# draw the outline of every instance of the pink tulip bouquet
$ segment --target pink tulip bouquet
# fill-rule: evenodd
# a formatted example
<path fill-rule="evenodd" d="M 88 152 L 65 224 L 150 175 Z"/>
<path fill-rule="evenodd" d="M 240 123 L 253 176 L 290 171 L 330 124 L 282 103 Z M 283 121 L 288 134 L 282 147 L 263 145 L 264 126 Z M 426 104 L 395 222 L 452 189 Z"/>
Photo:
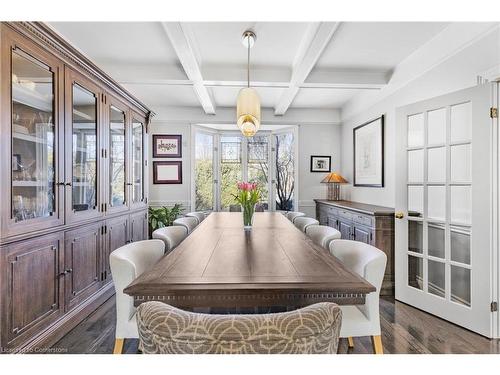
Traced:
<path fill-rule="evenodd" d="M 252 219 L 256 203 L 260 202 L 260 191 L 256 183 L 239 182 L 237 183 L 238 193 L 235 197 L 235 200 L 242 206 L 243 212 L 243 218 L 245 229 L 250 229 L 252 224 Z"/>

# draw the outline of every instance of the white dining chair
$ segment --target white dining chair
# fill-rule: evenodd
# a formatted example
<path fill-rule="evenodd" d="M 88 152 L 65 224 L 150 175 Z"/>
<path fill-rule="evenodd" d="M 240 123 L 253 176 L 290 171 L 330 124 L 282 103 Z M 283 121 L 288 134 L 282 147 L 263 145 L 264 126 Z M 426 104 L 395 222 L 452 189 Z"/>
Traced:
<path fill-rule="evenodd" d="M 293 222 L 294 225 L 303 232 L 305 232 L 308 226 L 313 225 L 319 225 L 319 221 L 315 219 L 307 217 L 296 217 Z"/>
<path fill-rule="evenodd" d="M 305 216 L 305 213 L 292 211 L 293 212 L 287 212 L 286 215 L 287 219 L 291 221 L 293 223 L 295 219 L 296 218 Z"/>
<path fill-rule="evenodd" d="M 316 244 L 328 250 L 329 250 L 329 245 L 332 240 L 339 239 L 341 238 L 341 233 L 334 228 L 328 226 L 320 225 L 310 225 L 306 228 L 305 232 L 310 239 Z"/>
<path fill-rule="evenodd" d="M 186 228 L 188 234 L 189 234 L 195 229 L 198 224 L 198 219 L 194 217 L 183 217 L 174 220 L 173 223 L 174 226 L 182 226 Z"/>
<path fill-rule="evenodd" d="M 198 220 L 198 224 L 200 224 L 206 217 L 205 213 L 203 212 L 190 212 L 185 215 L 188 217 L 194 217 Z"/>
<path fill-rule="evenodd" d="M 353 337 L 371 336 L 373 348 L 376 354 L 383 354 L 383 347 L 381 337 L 381 333 L 379 311 L 379 296 L 387 261 L 387 257 L 384 252 L 368 244 L 362 242 L 347 240 L 333 240 L 329 246 L 331 254 L 338 258 L 344 265 L 364 278 L 376 288 L 375 292 L 369 293 L 366 297 L 365 304 L 360 306 L 341 306 L 343 316 L 340 337 L 344 338 L 348 338 L 349 347 L 354 347 Z"/>
<path fill-rule="evenodd" d="M 155 230 L 152 234 L 152 239 L 159 239 L 163 241 L 165 245 L 165 253 L 169 253 L 171 251 L 181 242 L 186 238 L 188 234 L 186 227 L 182 226 L 171 226 L 167 227 L 163 227 Z"/>
<path fill-rule="evenodd" d="M 151 240 L 138 241 L 123 246 L 113 251 L 109 257 L 111 272 L 116 294 L 116 324 L 114 354 L 122 354 L 125 339 L 139 338 L 133 298 L 123 292 L 124 288 L 128 286 L 131 282 L 145 271 L 153 266 L 164 254 L 164 245 L 163 241 L 156 239 Z"/>

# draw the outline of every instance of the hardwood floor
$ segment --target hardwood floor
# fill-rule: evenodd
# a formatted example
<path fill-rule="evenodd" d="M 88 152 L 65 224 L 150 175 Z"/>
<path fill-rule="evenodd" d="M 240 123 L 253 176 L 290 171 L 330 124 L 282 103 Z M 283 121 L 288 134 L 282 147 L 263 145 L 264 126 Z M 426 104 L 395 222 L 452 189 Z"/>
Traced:
<path fill-rule="evenodd" d="M 381 301 L 380 308 L 382 331 L 382 340 L 385 353 L 405 354 L 422 353 L 453 353 L 457 354 L 466 353 L 500 353 L 500 340 L 490 340 L 455 325 L 390 298 L 384 297 Z M 107 301 L 90 316 L 59 341 L 54 347 L 63 349 L 68 353 L 112 353 L 114 343 L 115 315 L 114 297 Z M 348 348 L 347 339 L 341 339 L 339 346 L 339 353 L 372 353 L 372 344 L 369 337 L 354 338 L 354 348 Z M 124 349 L 124 353 L 137 353 L 138 340 L 126 340 Z"/>

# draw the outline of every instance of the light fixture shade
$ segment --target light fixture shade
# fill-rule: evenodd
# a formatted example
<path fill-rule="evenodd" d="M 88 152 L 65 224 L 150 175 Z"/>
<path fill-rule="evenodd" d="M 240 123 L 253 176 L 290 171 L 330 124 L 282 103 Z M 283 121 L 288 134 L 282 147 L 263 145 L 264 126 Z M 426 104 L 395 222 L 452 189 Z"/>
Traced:
<path fill-rule="evenodd" d="M 348 181 L 339 174 L 334 172 L 330 173 L 320 182 L 325 183 L 348 183 Z"/>
<path fill-rule="evenodd" d="M 238 127 L 245 137 L 251 137 L 256 134 L 260 127 L 261 111 L 260 99 L 255 89 L 247 87 L 240 90 L 237 100 L 237 123 Z"/>

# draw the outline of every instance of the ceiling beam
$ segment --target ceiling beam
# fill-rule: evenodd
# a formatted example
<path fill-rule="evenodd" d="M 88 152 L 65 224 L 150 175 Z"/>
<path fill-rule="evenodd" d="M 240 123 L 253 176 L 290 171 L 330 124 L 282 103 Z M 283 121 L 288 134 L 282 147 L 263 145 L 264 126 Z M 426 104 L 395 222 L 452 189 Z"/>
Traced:
<path fill-rule="evenodd" d="M 192 84 L 197 97 L 206 114 L 215 114 L 215 105 L 208 88 L 204 86 L 203 79 L 198 61 L 196 57 L 196 51 L 192 44 L 192 42 L 184 30 L 180 22 L 162 22 L 162 25 L 170 40 L 183 68 L 189 80 Z"/>
<path fill-rule="evenodd" d="M 328 69 L 313 69 L 304 83 L 296 85 L 300 88 L 350 89 L 380 89 L 388 84 L 391 72 L 383 70 L 359 69 L 342 70 Z M 163 72 L 155 72 L 153 66 L 138 65 L 135 69 L 132 65 L 127 67 L 128 74 L 122 74 L 120 67 L 113 68 L 113 76 L 119 83 L 131 85 L 154 85 L 177 86 L 193 85 L 192 81 L 188 79 L 170 78 L 170 74 L 168 69 Z M 247 72 L 245 68 L 229 65 L 222 65 L 202 69 L 203 83 L 204 87 L 247 87 L 246 76 Z M 284 67 L 260 67 L 252 70 L 251 87 L 276 88 L 286 89 L 290 87 L 291 70 Z"/>
<path fill-rule="evenodd" d="M 308 32 L 304 38 L 297 54 L 293 68 L 289 87 L 285 91 L 279 100 L 275 108 L 275 115 L 284 115 L 288 109 L 298 92 L 300 87 L 305 81 L 309 74 L 313 69 L 316 63 L 326 47 L 334 33 L 338 28 L 340 23 L 323 22 L 319 23 L 311 24 Z"/>

